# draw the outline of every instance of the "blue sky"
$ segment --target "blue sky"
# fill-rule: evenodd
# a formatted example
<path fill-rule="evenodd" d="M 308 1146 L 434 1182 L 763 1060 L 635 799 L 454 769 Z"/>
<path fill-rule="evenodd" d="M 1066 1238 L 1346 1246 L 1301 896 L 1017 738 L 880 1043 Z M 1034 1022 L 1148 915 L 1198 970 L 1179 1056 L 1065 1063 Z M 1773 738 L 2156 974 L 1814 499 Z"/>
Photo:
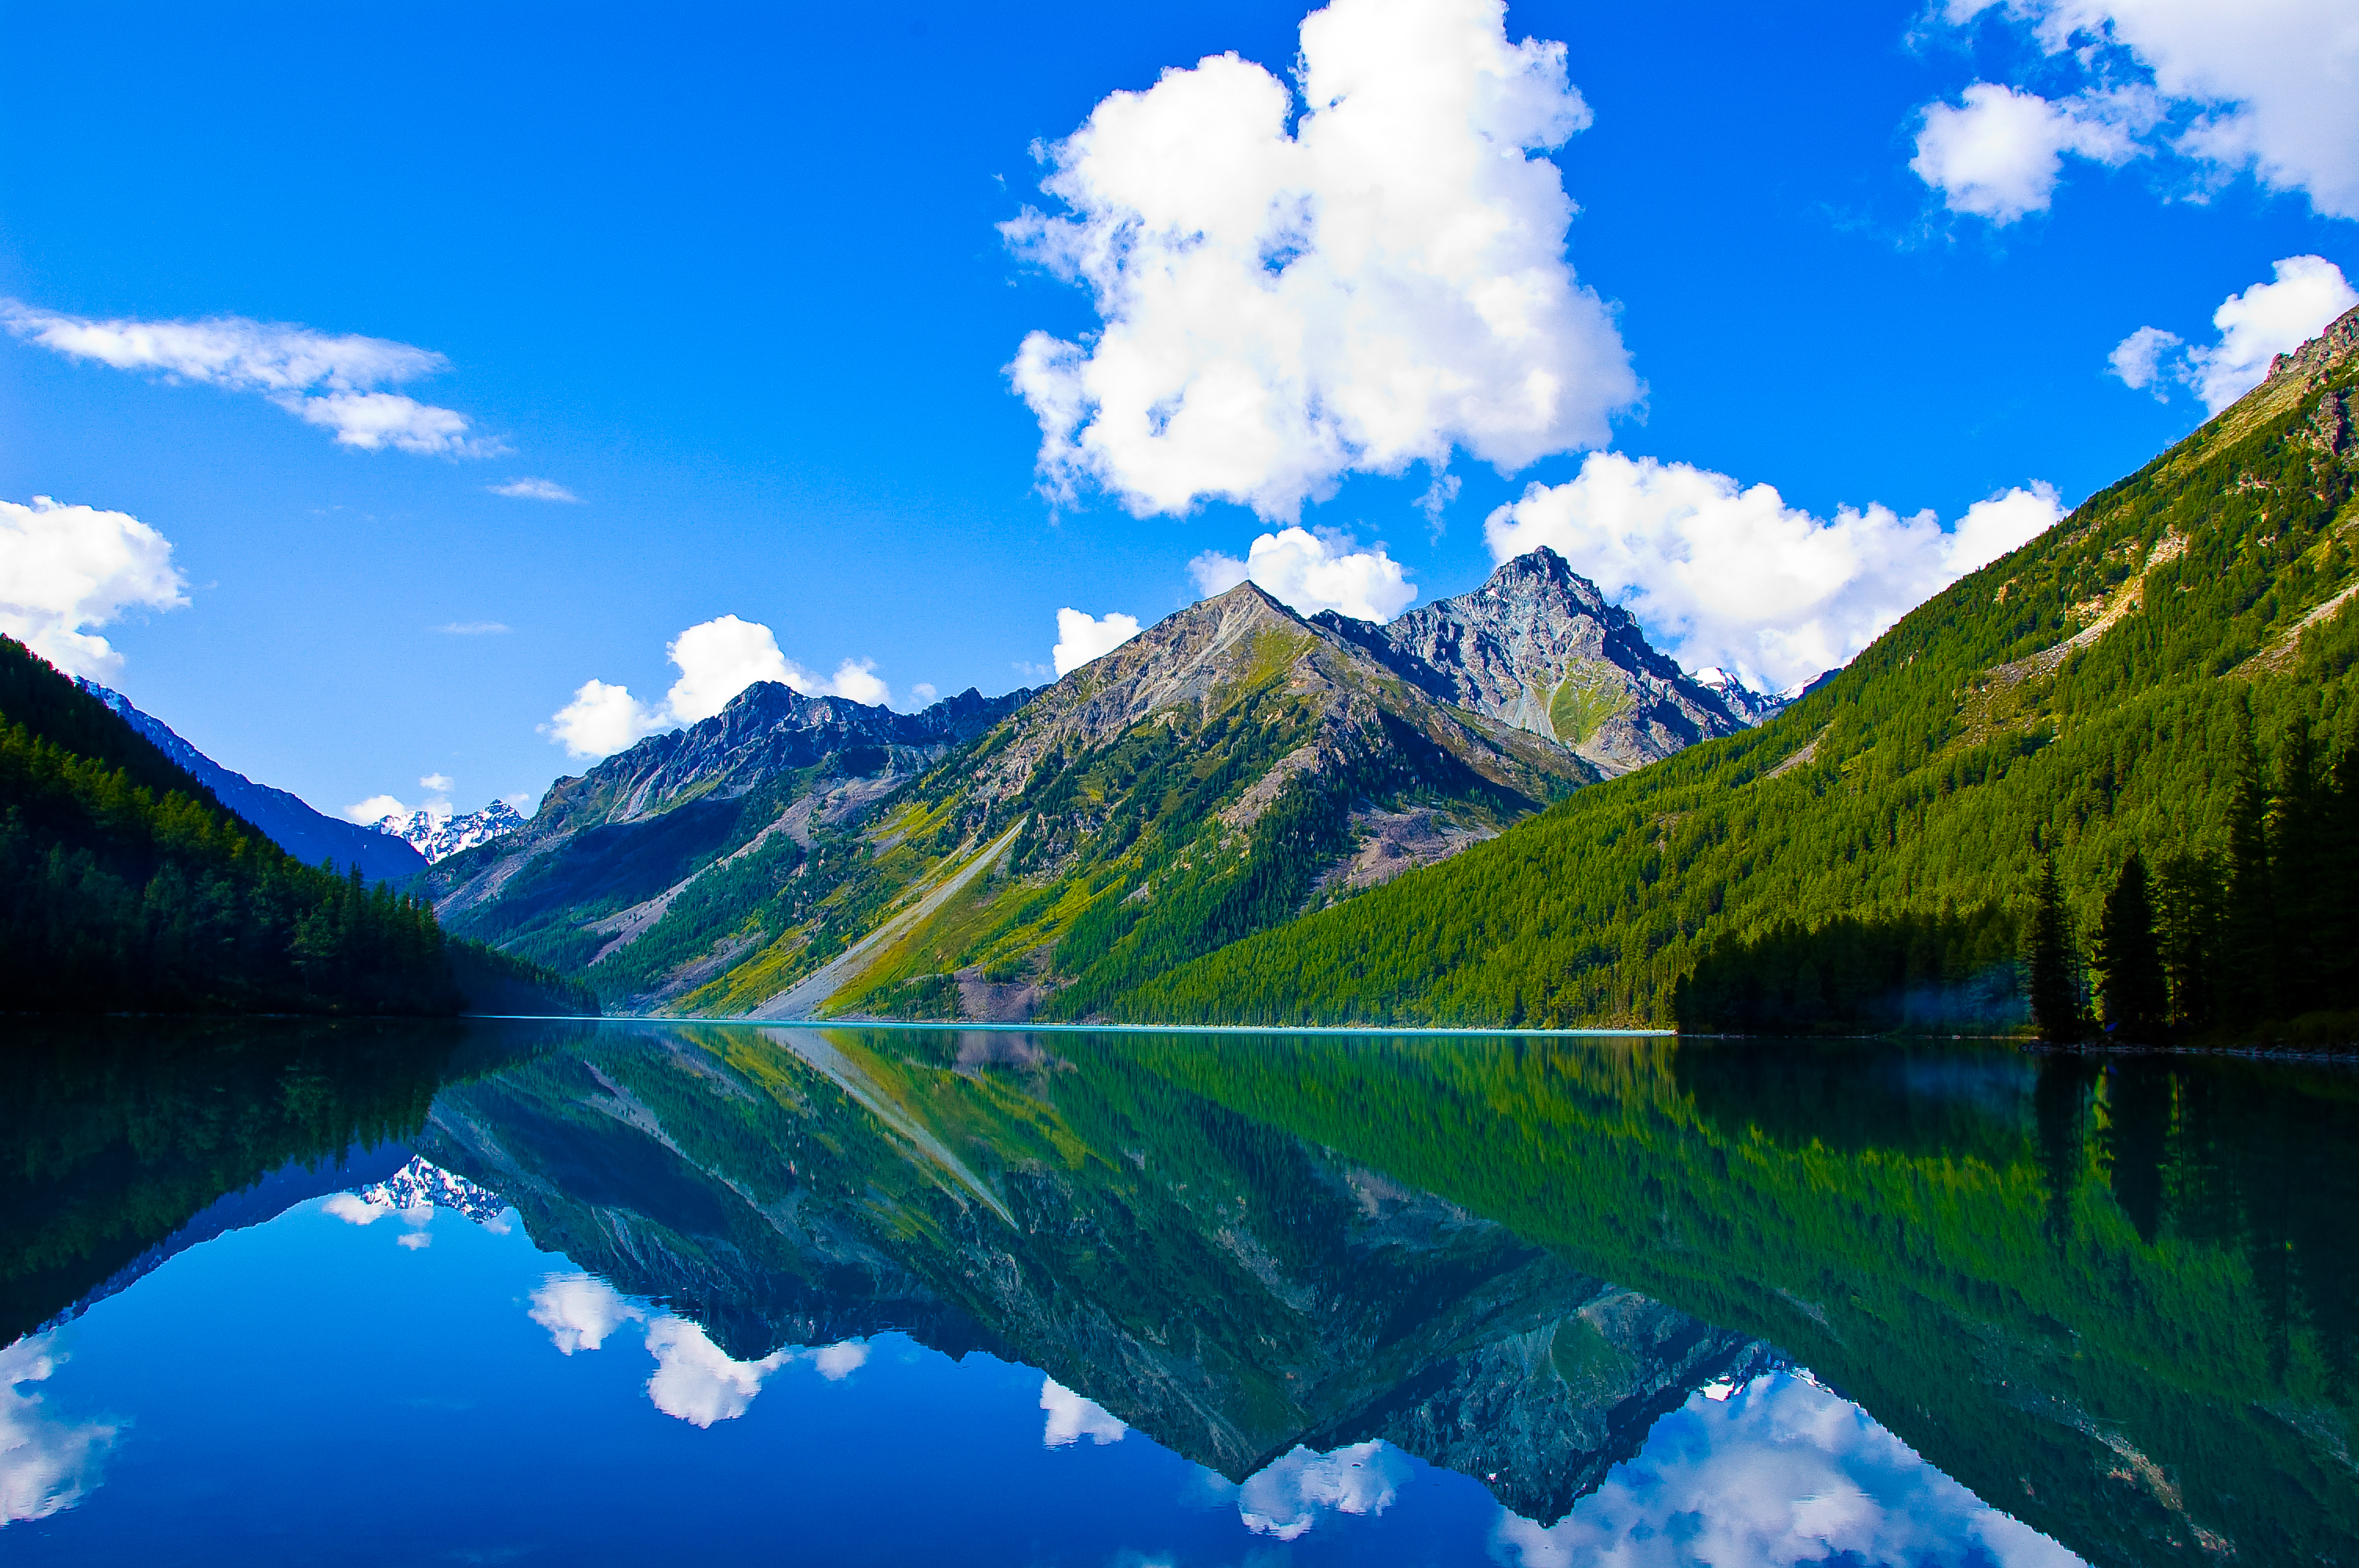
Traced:
<path fill-rule="evenodd" d="M 2195 426 L 2253 355 L 2343 299 L 2359 267 L 2359 27 L 2340 0 L 2268 0 L 2223 27 L 2195 0 L 2029 0 L 2019 9 L 1509 6 L 1353 0 L 1306 40 L 1302 8 L 611 9 L 10 7 L 0 16 L 12 58 L 93 64 L 13 76 L 0 202 L 0 503 L 14 507 L 0 615 L 122 689 L 222 762 L 335 810 L 380 794 L 474 806 L 581 769 L 554 719 L 594 679 L 614 688 L 605 738 L 693 714 L 749 668 L 893 699 L 1045 679 L 1062 609 L 1152 621 L 1248 568 L 1298 599 L 1382 613 L 1478 584 L 1501 549 L 1551 542 L 1625 600 L 1680 656 L 1774 684 L 1846 654 L 1901 608 L 2054 514 L 2106 484 Z M 228 319 L 410 346 L 432 373 L 289 383 L 293 370 L 124 368 L 87 351 L 89 325 Z M 1181 439 L 1218 366 L 1299 328 L 1307 435 L 1276 427 L 1273 465 L 1238 479 L 1232 438 Z M 1041 418 L 1060 390 L 1112 397 L 1114 343 L 1145 344 L 1149 433 L 1041 462 Z M 1495 220 L 1522 238 L 1448 263 L 1347 261 L 1343 214 L 1372 190 L 1392 253 Z M 1506 348 L 1462 330 L 1503 277 L 1557 291 Z M 1237 65 L 1186 77 L 1083 145 L 1068 141 L 1109 98 L 1227 50 Z M 129 575 L 67 592 L 35 568 L 101 535 Z M 1244 194 L 1262 202 L 1261 264 L 1220 270 L 1217 217 Z M 1458 401 L 1352 424 L 1351 400 L 1396 373 Z M 1287 106 L 1270 135 L 1254 117 L 1299 58 L 1342 102 Z M 1032 332 L 1076 346 L 1020 393 L 1010 369 Z M 385 429 L 374 392 L 462 418 Z M 1463 112 L 1442 38 L 1488 61 Z M 728 615 L 686 683 L 666 647 Z M 1515 412 L 1536 364 L 1556 379 L 1547 418 Z M 560 487 L 574 503 L 492 493 L 526 478 Z M 1206 266 L 1196 293 L 1141 285 Z"/>

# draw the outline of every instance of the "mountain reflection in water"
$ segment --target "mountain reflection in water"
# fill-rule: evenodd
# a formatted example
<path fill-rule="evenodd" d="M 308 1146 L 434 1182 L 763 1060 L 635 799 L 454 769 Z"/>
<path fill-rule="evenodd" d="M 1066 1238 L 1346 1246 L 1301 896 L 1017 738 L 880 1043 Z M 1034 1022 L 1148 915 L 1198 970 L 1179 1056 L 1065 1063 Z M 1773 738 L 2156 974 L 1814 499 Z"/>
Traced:
<path fill-rule="evenodd" d="M 300 1275 L 366 1310 L 373 1291 L 435 1288 L 434 1323 L 498 1299 L 506 1326 L 445 1347 L 486 1392 L 518 1379 L 555 1401 L 589 1394 L 573 1366 L 616 1368 L 714 1464 L 776 1407 L 818 1422 L 821 1390 L 897 1389 L 947 1437 L 1026 1414 L 1037 1454 L 979 1486 L 1029 1532 L 1002 1553 L 950 1517 L 931 1541 L 969 1559 L 1107 1561 L 1127 1543 L 1185 1562 L 1343 1549 L 1353 1560 L 2000 1563 L 2352 1560 L 2359 1549 L 2359 1482 L 2350 1454 L 2354 1089 L 2339 1069 L 2176 1057 L 2027 1055 L 2005 1047 L 1639 1039 L 1049 1033 L 696 1025 L 103 1027 L 19 1041 L 0 1128 L 0 1509 L 10 1546 L 72 1561 L 163 1530 L 204 1463 L 255 1471 L 360 1437 L 337 1429 L 220 1435 L 142 1407 L 155 1379 L 82 1400 L 75 1379 L 138 1359 L 137 1315 L 223 1309 L 195 1265 Z M 1180 1545 L 1093 1532 L 1083 1466 L 1139 1467 L 1167 1451 L 1190 1477 L 1120 1520 Z M 530 1428 L 542 1451 L 654 1442 L 611 1403 Z M 840 1535 L 864 1505 L 842 1476 L 801 1499 L 803 1541 Z M 386 1237 L 436 1275 L 364 1277 L 339 1234 Z M 527 1516 L 511 1530 L 598 1559 L 625 1547 Z M 299 1384 L 314 1371 L 280 1350 L 266 1373 Z M 741 1533 L 717 1551 L 770 1554 L 780 1541 Z M 995 1379 L 987 1418 L 956 1390 Z M 266 1561 L 252 1542 L 197 1561 Z"/>

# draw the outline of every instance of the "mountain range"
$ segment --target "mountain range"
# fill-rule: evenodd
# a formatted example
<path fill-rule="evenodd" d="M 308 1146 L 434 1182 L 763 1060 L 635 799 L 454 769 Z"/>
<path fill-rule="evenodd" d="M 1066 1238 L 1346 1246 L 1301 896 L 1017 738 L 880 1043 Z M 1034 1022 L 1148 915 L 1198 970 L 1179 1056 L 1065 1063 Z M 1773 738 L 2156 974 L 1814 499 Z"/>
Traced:
<path fill-rule="evenodd" d="M 587 979 L 614 1004 L 691 1012 L 803 1016 L 821 1009 L 935 1016 L 1082 1016 L 1152 974 L 1490 839 L 1572 791 L 1761 722 L 1775 702 L 1701 684 L 1648 645 L 1634 621 L 1545 548 L 1504 564 L 1485 586 L 1377 626 L 1327 612 L 1305 619 L 1250 582 L 1181 611 L 1047 688 L 986 699 L 972 690 L 912 716 L 760 683 L 712 719 L 643 742 L 552 788 L 533 819 L 508 836 L 439 860 L 422 882 L 452 928 Z"/>

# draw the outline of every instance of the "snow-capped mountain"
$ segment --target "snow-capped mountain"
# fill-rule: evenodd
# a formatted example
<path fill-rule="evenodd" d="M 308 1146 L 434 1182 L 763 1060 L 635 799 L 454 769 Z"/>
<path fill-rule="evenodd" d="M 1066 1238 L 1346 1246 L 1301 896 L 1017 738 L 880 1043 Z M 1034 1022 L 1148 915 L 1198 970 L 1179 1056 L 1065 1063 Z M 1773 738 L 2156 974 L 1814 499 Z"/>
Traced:
<path fill-rule="evenodd" d="M 495 801 L 481 810 L 464 815 L 437 816 L 425 810 L 415 811 L 406 821 L 397 815 L 387 815 L 374 825 L 375 831 L 406 841 L 433 863 L 525 826 L 526 818 L 504 801 Z"/>

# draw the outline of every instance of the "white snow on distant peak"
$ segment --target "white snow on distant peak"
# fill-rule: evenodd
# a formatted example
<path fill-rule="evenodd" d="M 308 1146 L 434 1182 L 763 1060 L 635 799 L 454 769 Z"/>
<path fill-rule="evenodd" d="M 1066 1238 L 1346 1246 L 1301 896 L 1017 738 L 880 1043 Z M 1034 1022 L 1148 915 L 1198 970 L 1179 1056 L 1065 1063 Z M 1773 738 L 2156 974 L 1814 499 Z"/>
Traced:
<path fill-rule="evenodd" d="M 464 815 L 436 815 L 421 808 L 405 821 L 398 814 L 386 816 L 374 824 L 375 830 L 408 841 L 432 863 L 525 826 L 525 818 L 506 801 L 495 801 L 481 810 Z"/>

